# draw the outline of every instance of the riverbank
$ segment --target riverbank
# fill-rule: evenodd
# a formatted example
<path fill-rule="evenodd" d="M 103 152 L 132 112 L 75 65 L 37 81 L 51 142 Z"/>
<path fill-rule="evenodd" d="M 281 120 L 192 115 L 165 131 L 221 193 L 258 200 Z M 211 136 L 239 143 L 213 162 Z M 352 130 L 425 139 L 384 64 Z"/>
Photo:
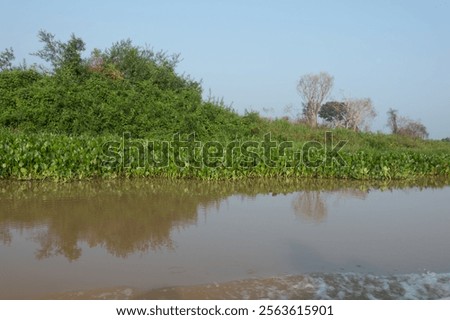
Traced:
<path fill-rule="evenodd" d="M 0 131 L 0 179 L 20 180 L 48 179 L 57 180 L 79 180 L 99 178 L 148 177 L 180 178 L 210 180 L 233 180 L 247 178 L 330 178 L 360 180 L 383 180 L 416 179 L 429 176 L 446 177 L 450 174 L 450 143 L 441 141 L 430 141 L 409 139 L 390 135 L 367 133 L 357 133 L 345 130 L 307 129 L 298 125 L 297 129 L 291 124 L 288 130 L 280 131 L 280 123 L 273 122 L 265 127 L 270 133 L 258 134 L 248 138 L 232 139 L 221 139 L 202 141 L 194 135 L 175 135 L 163 140 L 157 140 L 150 137 L 146 139 L 135 139 L 126 134 L 121 136 L 105 135 L 89 136 L 85 135 L 73 136 L 63 134 L 23 133 L 6 130 Z"/>

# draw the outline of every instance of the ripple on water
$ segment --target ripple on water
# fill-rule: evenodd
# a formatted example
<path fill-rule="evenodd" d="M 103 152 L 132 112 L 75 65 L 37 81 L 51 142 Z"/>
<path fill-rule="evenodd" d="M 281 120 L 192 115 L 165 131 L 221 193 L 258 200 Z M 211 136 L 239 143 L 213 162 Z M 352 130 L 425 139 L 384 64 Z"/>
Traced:
<path fill-rule="evenodd" d="M 196 286 L 176 287 L 153 290 L 139 295 L 136 297 L 151 299 L 316 299 L 320 300 L 333 299 L 387 299 L 391 300 L 404 299 L 445 299 L 450 297 L 450 273 L 437 274 L 437 273 L 428 272 L 420 274 L 409 274 L 381 276 L 353 273 L 315 273 L 303 275 L 292 275 L 260 279 L 248 279 L 217 284 L 211 284 Z"/>

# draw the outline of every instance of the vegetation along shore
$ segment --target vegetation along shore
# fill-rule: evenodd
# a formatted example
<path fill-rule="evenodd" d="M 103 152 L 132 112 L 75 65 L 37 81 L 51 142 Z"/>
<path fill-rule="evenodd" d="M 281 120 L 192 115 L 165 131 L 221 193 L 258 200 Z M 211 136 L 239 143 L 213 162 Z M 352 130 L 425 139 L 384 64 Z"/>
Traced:
<path fill-rule="evenodd" d="M 117 42 L 105 50 L 94 49 L 88 57 L 83 56 L 85 43 L 73 34 L 67 42 L 61 42 L 48 32 L 40 31 L 38 36 L 44 48 L 34 54 L 46 62 L 42 65 L 13 65 L 14 53 L 10 48 L 0 53 L 0 178 L 24 180 L 37 179 L 71 180 L 99 178 L 134 177 L 157 177 L 211 179 L 216 180 L 267 177 L 305 178 L 378 179 L 415 179 L 428 176 L 448 176 L 450 172 L 450 142 L 448 138 L 440 141 L 427 139 L 427 130 L 421 123 L 399 115 L 398 110 L 390 109 L 388 113 L 388 124 L 391 134 L 369 132 L 369 121 L 377 115 L 370 99 L 345 99 L 341 101 L 326 101 L 333 84 L 333 77 L 325 73 L 304 75 L 300 80 L 297 88 L 303 100 L 303 109 L 299 117 L 274 119 L 264 118 L 254 111 L 240 115 L 217 98 L 203 98 L 201 83 L 175 71 L 180 56 L 136 46 L 129 40 Z"/>

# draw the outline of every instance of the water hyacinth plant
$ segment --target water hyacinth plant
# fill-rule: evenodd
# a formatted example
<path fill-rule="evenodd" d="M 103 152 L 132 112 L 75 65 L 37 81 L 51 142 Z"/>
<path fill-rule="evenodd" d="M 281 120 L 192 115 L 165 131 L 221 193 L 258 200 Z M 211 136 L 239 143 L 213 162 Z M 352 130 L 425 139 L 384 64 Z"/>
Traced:
<path fill-rule="evenodd" d="M 204 143 L 188 135 L 183 138 L 159 141 L 132 138 L 128 136 L 117 137 L 105 135 L 95 136 L 74 136 L 51 134 L 27 134 L 2 131 L 0 147 L 0 178 L 25 180 L 36 179 L 76 180 L 81 179 L 127 177 L 157 177 L 211 179 L 215 180 L 268 177 L 317 178 L 332 178 L 366 180 L 412 179 L 427 176 L 447 176 L 450 172 L 450 153 L 440 152 L 435 153 L 399 150 L 373 150 L 347 151 L 344 144 L 338 150 L 338 143 L 327 148 L 326 136 L 322 141 L 308 141 L 303 143 L 284 141 L 279 142 L 267 139 L 267 135 L 260 140 L 208 141 Z"/>

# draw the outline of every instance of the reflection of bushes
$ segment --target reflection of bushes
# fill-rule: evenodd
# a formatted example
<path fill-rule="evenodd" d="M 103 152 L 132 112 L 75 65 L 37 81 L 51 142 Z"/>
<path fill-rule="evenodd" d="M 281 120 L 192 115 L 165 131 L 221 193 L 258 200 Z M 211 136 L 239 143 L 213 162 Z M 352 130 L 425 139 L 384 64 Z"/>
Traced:
<path fill-rule="evenodd" d="M 39 242 L 41 248 L 37 254 L 38 259 L 61 254 L 72 260 L 79 258 L 81 251 L 78 245 L 78 241 L 85 241 L 90 247 L 103 246 L 111 253 L 117 256 L 125 256 L 130 253 L 138 251 L 142 252 L 152 249 L 173 247 L 170 237 L 171 228 L 195 222 L 197 215 L 197 206 L 202 203 L 207 204 L 210 200 L 184 194 L 151 189 L 136 193 L 130 192 L 125 189 L 108 191 L 102 188 L 89 196 L 85 192 L 91 188 L 74 188 L 68 184 L 69 190 L 65 190 L 63 185 L 60 196 L 50 185 L 50 194 L 43 192 L 39 192 L 32 194 L 23 190 L 23 200 L 1 200 L 7 204 L 3 205 L 0 216 L 2 221 L 21 228 L 35 227 L 41 225 L 46 225 L 45 229 L 39 229 L 34 240 Z"/>
<path fill-rule="evenodd" d="M 46 215 L 49 220 L 47 232 L 37 238 L 41 244 L 40 257 L 46 257 L 50 255 L 63 253 L 67 258 L 76 259 L 80 253 L 77 247 L 77 242 L 83 239 L 90 247 L 103 246 L 111 253 L 117 256 L 124 256 L 135 251 L 144 252 L 150 249 L 167 248 L 173 247 L 170 237 L 171 230 L 174 226 L 187 224 L 195 221 L 197 212 L 197 204 L 195 199 L 176 199 L 177 195 L 156 194 L 146 197 L 136 197 L 132 195 L 126 195 L 87 199 L 55 202 Z M 63 252 L 54 251 L 62 249 L 60 243 L 65 246 Z M 57 243 L 57 248 L 53 247 Z"/>
<path fill-rule="evenodd" d="M 41 245 L 36 257 L 43 258 L 55 255 L 62 255 L 71 260 L 78 259 L 82 254 L 79 242 L 84 242 L 91 247 L 101 246 L 115 256 L 123 257 L 134 252 L 141 252 L 175 247 L 170 236 L 172 228 L 183 227 L 196 222 L 198 208 L 217 205 L 224 199 L 231 195 L 238 194 L 251 197 L 260 194 L 284 194 L 300 191 L 299 198 L 294 204 L 294 209 L 306 217 L 320 222 L 326 215 L 326 208 L 321 198 L 321 191 L 338 192 L 343 196 L 363 196 L 371 189 L 383 189 L 414 187 L 440 187 L 450 184 L 448 180 L 428 180 L 416 181 L 412 184 L 405 181 L 387 182 L 379 181 L 375 183 L 328 180 L 247 180 L 239 182 L 206 182 L 183 180 L 156 180 L 132 179 L 124 180 L 77 182 L 63 184 L 50 182 L 0 182 L 0 241 L 6 244 L 11 242 L 11 229 L 35 229 L 34 239 Z"/>

